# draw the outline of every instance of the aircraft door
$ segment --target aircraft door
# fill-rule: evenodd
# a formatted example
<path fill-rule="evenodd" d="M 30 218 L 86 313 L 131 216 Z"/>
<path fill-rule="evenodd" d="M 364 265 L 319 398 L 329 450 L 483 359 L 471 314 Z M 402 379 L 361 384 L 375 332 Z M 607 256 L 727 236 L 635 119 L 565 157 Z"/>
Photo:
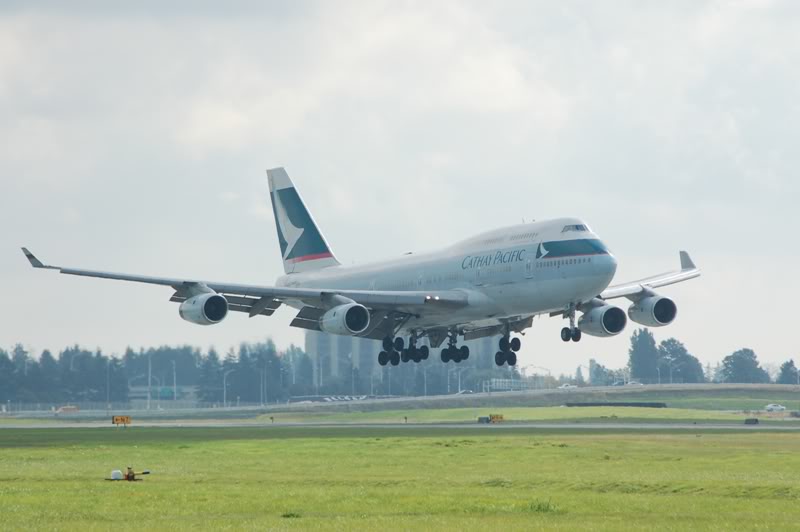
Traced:
<path fill-rule="evenodd" d="M 534 276 L 534 264 L 532 259 L 528 258 L 526 261 L 525 268 L 525 277 L 529 279 L 533 278 Z"/>

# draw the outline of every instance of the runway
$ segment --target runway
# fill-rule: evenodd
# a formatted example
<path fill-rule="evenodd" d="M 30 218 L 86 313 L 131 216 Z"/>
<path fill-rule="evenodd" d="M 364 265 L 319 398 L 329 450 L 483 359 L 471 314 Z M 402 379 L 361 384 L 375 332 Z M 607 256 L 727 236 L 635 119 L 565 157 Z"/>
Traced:
<path fill-rule="evenodd" d="M 762 424 L 758 425 L 698 423 L 572 423 L 507 422 L 492 424 L 464 423 L 327 423 L 323 422 L 281 423 L 261 423 L 211 420 L 205 421 L 177 421 L 135 422 L 130 428 L 208 428 L 221 429 L 228 428 L 293 429 L 337 429 L 348 430 L 359 429 L 368 430 L 373 429 L 407 431 L 432 430 L 443 431 L 476 430 L 489 432 L 510 430 L 519 431 L 595 431 L 599 432 L 628 431 L 755 431 L 800 432 L 800 424 Z M 107 422 L 61 422 L 57 423 L 12 423 L 0 424 L 0 433 L 4 430 L 86 429 L 126 430 L 121 427 L 116 427 Z"/>

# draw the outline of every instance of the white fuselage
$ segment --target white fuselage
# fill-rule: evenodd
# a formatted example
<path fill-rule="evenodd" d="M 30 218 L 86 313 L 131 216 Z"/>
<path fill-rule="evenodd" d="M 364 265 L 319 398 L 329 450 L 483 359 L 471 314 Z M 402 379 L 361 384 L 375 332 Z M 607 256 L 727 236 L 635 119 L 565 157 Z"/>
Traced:
<path fill-rule="evenodd" d="M 568 309 L 570 305 L 588 301 L 597 296 L 609 285 L 616 271 L 617 262 L 595 234 L 579 219 L 564 218 L 507 227 L 484 233 L 435 252 L 407 254 L 392 260 L 350 267 L 340 266 L 281 276 L 276 285 L 289 287 L 364 290 L 417 291 L 462 290 L 468 294 L 470 304 L 462 309 L 449 310 L 410 319 L 403 329 L 458 326 L 482 327 L 500 324 L 506 320 Z"/>

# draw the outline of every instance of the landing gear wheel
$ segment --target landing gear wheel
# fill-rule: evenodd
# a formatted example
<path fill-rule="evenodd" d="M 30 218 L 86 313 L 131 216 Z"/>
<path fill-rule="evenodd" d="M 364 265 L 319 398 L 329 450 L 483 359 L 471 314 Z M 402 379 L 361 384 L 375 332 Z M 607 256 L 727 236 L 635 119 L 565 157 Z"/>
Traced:
<path fill-rule="evenodd" d="M 518 352 L 521 348 L 521 342 L 519 338 L 516 337 L 510 340 L 510 349 L 515 352 Z"/>
<path fill-rule="evenodd" d="M 421 360 L 427 360 L 429 357 L 429 350 L 428 346 L 421 346 L 419 350 Z"/>
<path fill-rule="evenodd" d="M 498 366 L 503 366 L 505 363 L 506 359 L 506 355 L 503 351 L 498 351 L 495 355 L 495 364 Z"/>
<path fill-rule="evenodd" d="M 499 347 L 500 351 L 507 352 L 509 349 L 509 339 L 506 335 L 500 339 L 499 343 Z"/>
<path fill-rule="evenodd" d="M 400 362 L 400 354 L 396 351 L 392 351 L 390 354 L 390 361 L 392 366 L 398 366 Z"/>
<path fill-rule="evenodd" d="M 469 358 L 470 352 L 468 346 L 464 345 L 462 346 L 461 346 L 459 350 L 460 352 L 460 359 L 462 360 L 466 360 Z"/>
<path fill-rule="evenodd" d="M 378 356 L 378 362 L 380 366 L 385 366 L 388 364 L 390 356 L 388 355 L 390 354 L 385 351 L 381 351 Z"/>
<path fill-rule="evenodd" d="M 403 349 L 400 354 L 400 358 L 403 363 L 407 363 L 410 359 L 409 355 L 409 351 L 405 349 Z"/>
<path fill-rule="evenodd" d="M 401 337 L 396 337 L 393 342 L 393 346 L 395 351 L 400 352 L 404 349 L 405 345 L 404 339 Z"/>
<path fill-rule="evenodd" d="M 506 356 L 506 360 L 509 366 L 515 366 L 517 362 L 517 357 L 516 353 L 512 352 L 509 352 Z"/>
<path fill-rule="evenodd" d="M 463 359 L 460 352 L 458 348 L 452 347 L 450 349 L 451 354 L 450 355 L 452 361 L 456 363 L 460 363 Z"/>
<path fill-rule="evenodd" d="M 450 352 L 449 348 L 446 348 L 442 349 L 440 357 L 441 357 L 441 361 L 444 363 L 448 363 L 450 360 Z"/>
<path fill-rule="evenodd" d="M 580 329 L 576 328 L 572 330 L 571 334 L 571 338 L 573 342 L 578 342 L 580 341 L 582 337 L 582 333 Z"/>
<path fill-rule="evenodd" d="M 382 343 L 382 347 L 384 351 L 388 353 L 392 351 L 393 349 L 393 342 L 391 337 L 388 336 L 383 338 Z"/>
<path fill-rule="evenodd" d="M 570 329 L 571 328 L 565 327 L 561 330 L 561 337 L 562 341 L 566 342 L 570 341 L 572 337 L 572 333 Z"/>

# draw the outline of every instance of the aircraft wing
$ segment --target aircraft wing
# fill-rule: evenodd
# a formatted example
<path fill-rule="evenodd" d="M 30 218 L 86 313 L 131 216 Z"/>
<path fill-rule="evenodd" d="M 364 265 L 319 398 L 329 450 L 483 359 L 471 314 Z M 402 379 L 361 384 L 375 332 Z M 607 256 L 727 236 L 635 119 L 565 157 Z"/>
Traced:
<path fill-rule="evenodd" d="M 468 293 L 458 290 L 436 291 L 373 291 L 299 288 L 251 285 L 202 281 L 178 278 L 158 277 L 51 266 L 43 263 L 26 248 L 22 248 L 24 254 L 34 268 L 57 270 L 63 274 L 135 282 L 172 287 L 176 291 L 169 301 L 180 302 L 199 294 L 211 292 L 219 293 L 228 299 L 230 310 L 248 313 L 252 317 L 256 315 L 271 315 L 284 301 L 297 301 L 318 309 L 327 309 L 338 304 L 336 296 L 349 299 L 374 310 L 386 311 L 398 319 L 410 315 L 433 311 L 441 311 L 468 306 Z M 298 320 L 316 321 L 311 315 L 305 315 L 301 312 L 291 325 L 303 327 Z"/>
<path fill-rule="evenodd" d="M 608 287 L 600 296 L 601 299 L 610 299 L 622 297 L 634 298 L 653 289 L 678 283 L 692 279 L 700 276 L 701 272 L 694 263 L 687 252 L 681 250 L 680 255 L 681 270 L 679 270 L 654 276 L 639 280 Z"/>

